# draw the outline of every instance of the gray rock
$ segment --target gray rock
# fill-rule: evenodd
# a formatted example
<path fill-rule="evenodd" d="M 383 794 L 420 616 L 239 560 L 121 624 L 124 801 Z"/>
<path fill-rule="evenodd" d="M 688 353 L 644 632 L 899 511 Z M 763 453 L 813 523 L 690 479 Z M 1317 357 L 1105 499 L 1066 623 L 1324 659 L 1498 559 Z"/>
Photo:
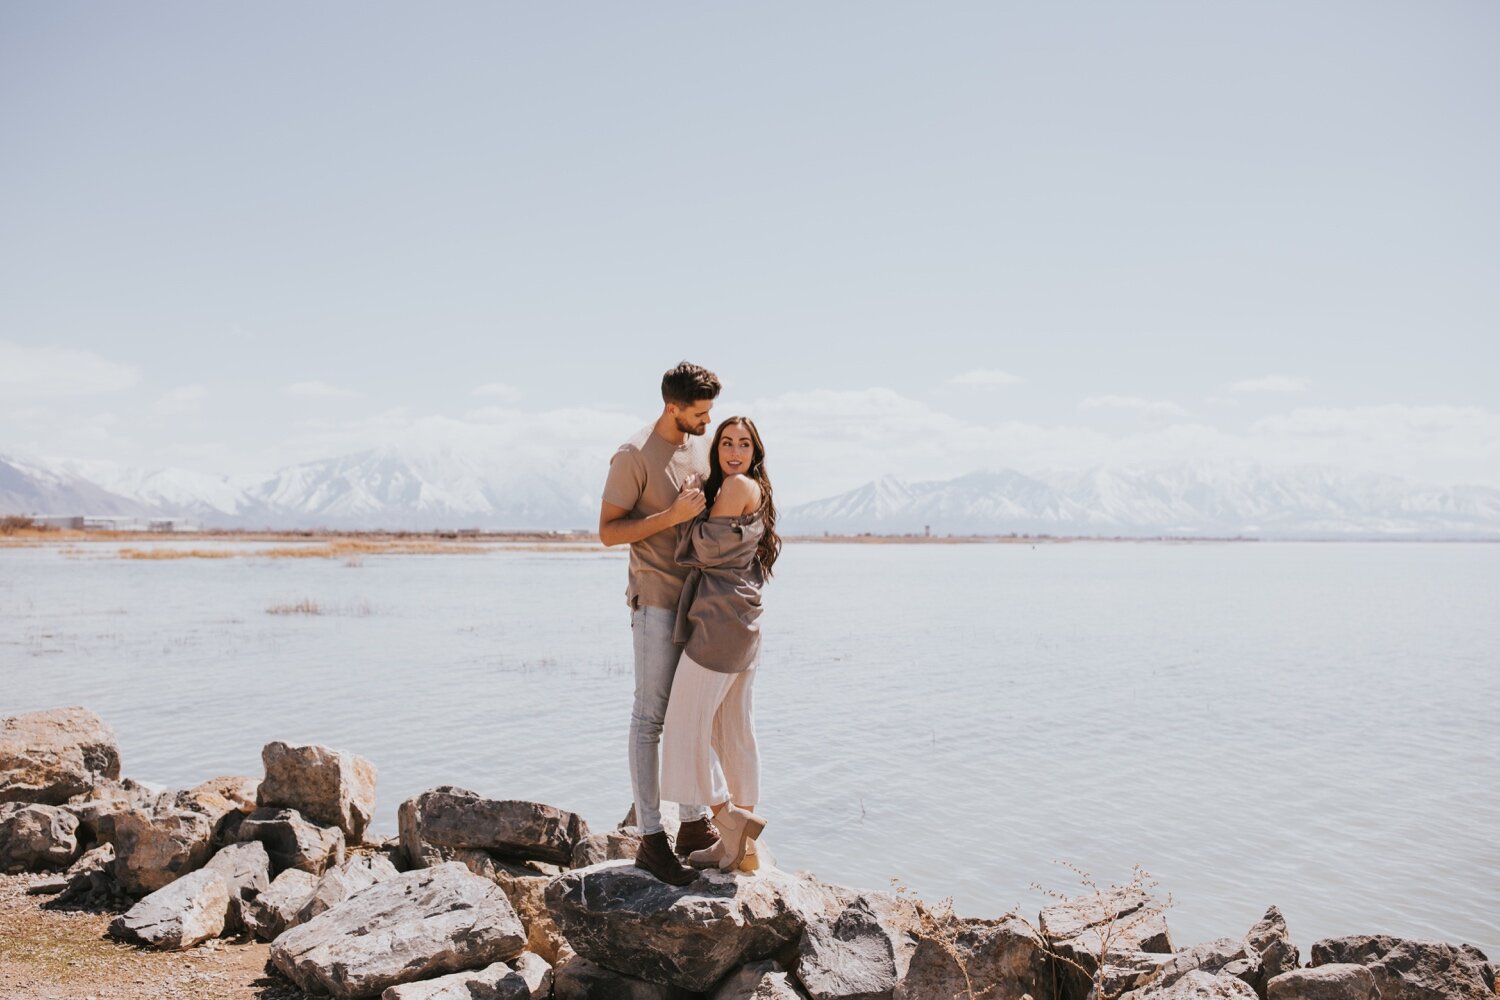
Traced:
<path fill-rule="evenodd" d="M 75 816 L 65 808 L 51 805 L 8 802 L 0 806 L 0 871 L 12 873 L 66 869 L 79 854 L 79 844 L 76 834 L 78 822 Z"/>
<path fill-rule="evenodd" d="M 527 984 L 532 1000 L 545 1000 L 553 995 L 553 964 L 531 951 L 527 951 L 510 963 Z"/>
<path fill-rule="evenodd" d="M 1164 986 L 1171 984 L 1190 971 L 1197 970 L 1217 976 L 1232 976 L 1246 983 L 1259 995 L 1265 994 L 1266 978 L 1258 951 L 1246 941 L 1222 938 L 1177 952 L 1160 965 L 1152 982 Z"/>
<path fill-rule="evenodd" d="M 145 897 L 129 910 L 112 921 L 108 930 L 110 936 L 164 950 L 180 950 L 192 947 L 223 932 L 229 908 L 229 889 L 221 872 L 203 869 L 190 873 Z"/>
<path fill-rule="evenodd" d="M 502 861 L 483 851 L 468 849 L 457 849 L 452 852 L 455 860 L 465 865 L 474 874 L 490 879 L 504 891 L 527 931 L 527 949 L 555 965 L 571 955 L 571 950 L 546 905 L 545 890 L 551 876 L 542 875 L 529 865 L 518 865 Z"/>
<path fill-rule="evenodd" d="M 1169 984 L 1153 983 L 1144 988 L 1124 994 L 1119 1000 L 1197 1000 L 1259 1000 L 1255 991 L 1241 980 L 1230 976 L 1216 976 L 1200 970 L 1190 970 Z"/>
<path fill-rule="evenodd" d="M 278 874 L 288 868 L 296 868 L 318 875 L 343 861 L 345 848 L 344 835 L 337 827 L 314 824 L 292 808 L 258 808 L 243 820 L 238 833 L 241 843 L 255 840 L 264 843 L 271 861 L 273 872 Z"/>
<path fill-rule="evenodd" d="M 608 970 L 575 955 L 554 969 L 553 1000 L 696 1000 L 702 995 L 673 986 L 648 982 Z"/>
<path fill-rule="evenodd" d="M 215 854 L 207 863 L 204 870 L 216 871 L 222 876 L 229 891 L 229 907 L 224 930 L 228 933 L 236 933 L 245 929 L 244 908 L 247 903 L 269 889 L 271 885 L 269 856 L 260 842 L 231 844 Z"/>
<path fill-rule="evenodd" d="M 1294 969 L 1272 978 L 1268 985 L 1267 1000 L 1382 1000 L 1371 971 L 1362 965 L 1335 963 L 1307 969 Z"/>
<path fill-rule="evenodd" d="M 280 936 L 285 930 L 298 924 L 298 914 L 307 900 L 316 889 L 319 878 L 311 873 L 290 867 L 276 877 L 269 888 L 254 898 L 244 901 L 241 906 L 241 918 L 246 930 L 259 940 L 270 941 Z"/>
<path fill-rule="evenodd" d="M 1277 907 L 1271 905 L 1262 918 L 1247 933 L 1245 941 L 1260 954 L 1267 981 L 1299 967 L 1300 962 L 1299 949 L 1291 940 L 1285 919 Z"/>
<path fill-rule="evenodd" d="M 306 991 L 330 993 L 339 998 L 375 997 L 389 987 L 453 972 L 480 968 L 517 957 L 524 948 L 524 929 L 505 896 L 492 882 L 473 875 L 460 864 L 451 863 L 402 874 L 373 886 L 303 924 L 289 929 L 271 943 L 270 959 L 277 969 Z"/>
<path fill-rule="evenodd" d="M 120 778 L 120 752 L 113 733 L 97 715 L 81 707 L 71 707 L 0 718 L 0 801 L 60 805 L 72 797 L 88 791 L 98 780 Z"/>
<path fill-rule="evenodd" d="M 56 895 L 66 890 L 69 886 L 69 879 L 63 874 L 55 874 L 44 878 L 27 886 L 25 891 L 27 895 Z"/>
<path fill-rule="evenodd" d="M 484 850 L 512 859 L 541 861 L 559 865 L 570 865 L 577 845 L 588 835 L 587 825 L 579 815 L 541 803 L 510 800 L 492 800 L 453 786 L 443 786 L 423 793 L 401 805 L 398 815 L 402 843 L 415 866 L 450 859 L 452 849 L 466 848 Z"/>
<path fill-rule="evenodd" d="M 112 839 L 116 853 L 114 875 L 124 891 L 138 897 L 152 893 L 191 871 L 201 868 L 209 858 L 215 821 L 203 813 L 190 809 L 171 809 L 150 812 L 132 808 L 112 817 Z"/>
<path fill-rule="evenodd" d="M 1155 980 L 1162 967 L 1175 959 L 1173 954 L 1138 952 L 1113 952 L 1107 957 L 1102 969 L 1098 974 L 1098 981 L 1095 996 L 1114 997 L 1138 989 Z"/>
<path fill-rule="evenodd" d="M 765 960 L 744 965 L 726 978 L 712 994 L 710 1000 L 806 1000 L 806 996 L 777 962 L 770 960 Z M 931 996 L 948 996 L 945 994 L 931 994 Z"/>
<path fill-rule="evenodd" d="M 362 756 L 317 745 L 292 745 L 279 741 L 266 744 L 261 752 L 266 776 L 260 785 L 257 804 L 263 807 L 292 808 L 316 823 L 338 827 L 349 841 L 360 841 L 374 814 L 377 772 L 373 764 Z"/>
<path fill-rule="evenodd" d="M 399 873 L 389 859 L 381 854 L 357 854 L 325 872 L 312 895 L 306 900 L 298 913 L 298 923 L 304 922 L 342 902 L 354 894 L 375 884 L 395 877 Z"/>
<path fill-rule="evenodd" d="M 580 840 L 574 850 L 571 867 L 578 868 L 613 860 L 634 860 L 641 843 L 641 836 L 634 830 L 617 829 L 592 833 Z"/>
<path fill-rule="evenodd" d="M 1013 915 L 997 919 L 935 918 L 923 923 L 907 971 L 895 991 L 896 1000 L 924 1000 L 967 995 L 971 988 L 975 997 L 1018 998 L 1027 994 L 1037 998 L 1051 997 L 1053 976 L 1044 947 L 1026 923 Z"/>
<path fill-rule="evenodd" d="M 1470 945 L 1453 946 L 1442 942 L 1419 941 L 1388 936 L 1359 935 L 1319 941 L 1311 947 L 1311 966 L 1334 964 L 1360 964 L 1370 969 L 1383 1000 L 1494 1000 L 1495 972 L 1482 952 Z"/>
<path fill-rule="evenodd" d="M 918 913 L 914 903 L 883 892 L 859 892 L 827 919 L 810 920 L 801 941 L 797 966 L 797 977 L 812 1000 L 892 1000 L 898 984 L 904 979 L 917 944 Z"/>
<path fill-rule="evenodd" d="M 1091 977 L 1098 968 L 1100 957 L 1134 952 L 1169 953 L 1173 950 L 1162 907 L 1139 887 L 1127 886 L 1098 891 L 1056 903 L 1042 910 L 1039 919 L 1040 930 L 1051 949 L 1089 971 L 1087 977 L 1067 963 L 1059 963 L 1062 1000 L 1083 1000 L 1092 987 Z"/>
<path fill-rule="evenodd" d="M 59 906 L 81 900 L 91 903 L 115 902 L 121 893 L 113 876 L 115 854 L 113 845 L 106 843 L 91 849 L 78 858 L 62 877 L 66 885 L 54 901 L 54 905 Z"/>
<path fill-rule="evenodd" d="M 504 962 L 497 962 L 483 969 L 463 971 L 423 981 L 390 987 L 381 994 L 381 1000 L 531 1000 L 532 994 L 525 979 Z"/>
<path fill-rule="evenodd" d="M 113 825 L 105 826 L 106 819 L 130 809 L 139 809 L 149 812 L 154 811 L 154 804 L 161 796 L 162 791 L 127 778 L 118 781 L 101 778 L 92 788 L 69 799 L 66 808 L 79 820 L 78 835 L 81 843 L 107 843 L 113 840 Z"/>
<path fill-rule="evenodd" d="M 766 958 L 798 940 L 810 916 L 821 917 L 829 903 L 823 888 L 807 877 L 794 877 L 772 869 L 747 878 L 710 871 L 684 888 L 667 885 L 629 862 L 618 861 L 562 873 L 547 885 L 545 896 L 548 908 L 571 947 L 590 962 L 632 977 L 702 992 L 711 988 L 731 970 L 747 962 Z"/>

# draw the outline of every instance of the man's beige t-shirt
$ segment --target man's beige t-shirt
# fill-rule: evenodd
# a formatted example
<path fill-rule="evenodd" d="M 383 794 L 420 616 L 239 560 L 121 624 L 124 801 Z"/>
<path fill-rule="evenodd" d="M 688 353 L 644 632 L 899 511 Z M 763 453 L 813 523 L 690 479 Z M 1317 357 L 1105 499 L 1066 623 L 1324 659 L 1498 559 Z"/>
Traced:
<path fill-rule="evenodd" d="M 683 483 L 693 475 L 705 480 L 709 472 L 708 443 L 704 435 L 688 435 L 680 448 L 655 433 L 654 425 L 648 425 L 619 448 L 612 458 L 602 500 L 628 510 L 630 519 L 641 519 L 668 509 L 676 498 Z M 649 606 L 676 610 L 680 592 L 690 570 L 675 563 L 677 531 L 669 527 L 631 545 L 626 599 L 630 607 Z"/>

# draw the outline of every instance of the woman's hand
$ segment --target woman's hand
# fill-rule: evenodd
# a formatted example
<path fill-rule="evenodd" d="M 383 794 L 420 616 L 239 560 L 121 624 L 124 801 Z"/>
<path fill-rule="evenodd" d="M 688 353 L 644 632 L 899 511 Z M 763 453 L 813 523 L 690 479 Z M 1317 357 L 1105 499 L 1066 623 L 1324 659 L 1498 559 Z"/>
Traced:
<path fill-rule="evenodd" d="M 696 486 L 685 483 L 669 509 L 672 524 L 679 524 L 691 520 L 704 510 L 706 504 L 702 489 Z"/>

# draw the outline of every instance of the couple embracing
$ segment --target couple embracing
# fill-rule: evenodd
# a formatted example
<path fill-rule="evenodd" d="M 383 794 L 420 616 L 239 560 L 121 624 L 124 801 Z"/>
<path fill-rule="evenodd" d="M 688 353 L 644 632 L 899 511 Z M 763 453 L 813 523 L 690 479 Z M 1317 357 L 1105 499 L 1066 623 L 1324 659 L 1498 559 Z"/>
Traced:
<path fill-rule="evenodd" d="M 755 842 L 766 822 L 753 811 L 759 795 L 759 759 L 753 723 L 751 690 L 759 654 L 761 591 L 780 550 L 763 445 L 754 423 L 747 416 L 724 419 L 705 447 L 704 437 L 721 384 L 712 371 L 684 362 L 662 376 L 662 415 L 614 453 L 603 493 L 598 535 L 605 546 L 630 544 L 628 596 L 634 645 L 635 688 L 629 739 L 629 759 L 636 819 L 643 838 L 634 863 L 667 883 L 684 886 L 696 878 L 694 867 L 752 871 L 759 865 Z M 662 826 L 661 799 L 677 802 L 682 821 L 674 846 Z"/>

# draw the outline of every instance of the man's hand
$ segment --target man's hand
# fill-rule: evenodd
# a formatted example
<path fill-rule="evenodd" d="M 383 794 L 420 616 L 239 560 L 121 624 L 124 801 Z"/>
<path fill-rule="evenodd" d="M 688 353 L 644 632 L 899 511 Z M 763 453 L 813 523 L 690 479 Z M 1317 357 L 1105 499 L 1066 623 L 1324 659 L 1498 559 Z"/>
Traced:
<path fill-rule="evenodd" d="M 634 543 L 696 517 L 706 506 L 704 494 L 694 478 L 683 485 L 673 503 L 667 509 L 644 518 L 631 518 L 629 509 L 603 501 L 601 505 L 599 536 L 601 543 L 606 546 Z"/>

